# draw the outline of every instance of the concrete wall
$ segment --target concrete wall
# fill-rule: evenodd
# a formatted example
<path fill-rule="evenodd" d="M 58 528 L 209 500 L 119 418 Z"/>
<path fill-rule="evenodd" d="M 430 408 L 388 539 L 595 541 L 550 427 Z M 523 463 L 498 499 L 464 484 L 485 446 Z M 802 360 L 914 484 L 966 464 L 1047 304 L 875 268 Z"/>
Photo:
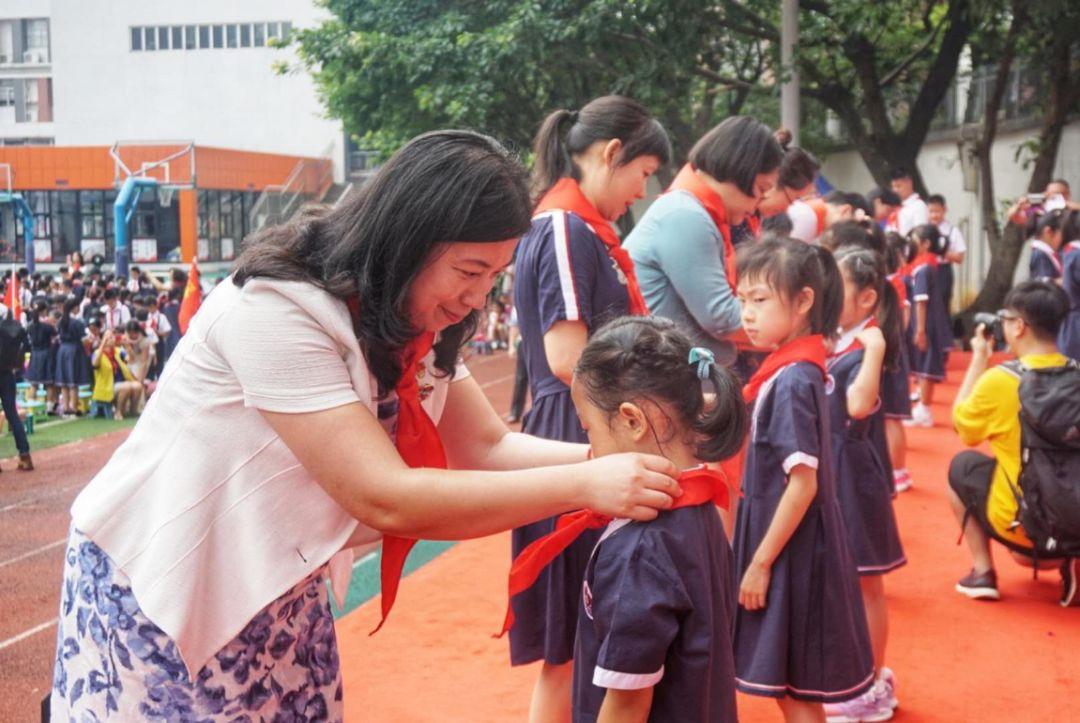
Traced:
<path fill-rule="evenodd" d="M 991 260 L 983 231 L 977 192 L 964 191 L 956 134 L 926 142 L 918 158 L 918 165 L 930 192 L 945 195 L 949 208 L 948 218 L 963 231 L 969 246 L 967 257 L 958 274 L 954 305 L 956 309 L 961 308 L 977 294 Z M 1018 147 L 1038 131 L 1034 128 L 999 134 L 993 149 L 994 178 L 995 194 L 999 200 L 999 212 L 1003 212 L 1015 199 L 1026 192 L 1031 170 L 1025 168 L 1015 158 Z M 824 159 L 823 172 L 828 180 L 839 189 L 864 193 L 876 185 L 857 152 L 847 151 L 833 154 Z M 1066 178 L 1072 186 L 1074 199 L 1080 195 L 1080 121 L 1075 120 L 1065 128 L 1053 176 Z M 1026 277 L 1027 253 L 1027 248 L 1018 265 L 1018 278 Z"/>

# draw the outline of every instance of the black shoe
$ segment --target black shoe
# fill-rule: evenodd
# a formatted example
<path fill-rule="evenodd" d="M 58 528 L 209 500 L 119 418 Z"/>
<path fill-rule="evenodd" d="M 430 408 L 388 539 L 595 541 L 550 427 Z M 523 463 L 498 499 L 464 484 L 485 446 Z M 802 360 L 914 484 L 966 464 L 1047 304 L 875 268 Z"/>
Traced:
<path fill-rule="evenodd" d="M 1075 607 L 1080 606 L 1080 564 L 1080 558 L 1068 558 L 1061 564 L 1062 590 L 1061 598 L 1059 602 L 1062 607 Z"/>
<path fill-rule="evenodd" d="M 19 461 L 17 469 L 23 471 L 33 471 L 34 467 L 31 455 L 27 453 L 19 455 Z"/>
<path fill-rule="evenodd" d="M 976 573 L 974 569 L 956 584 L 955 589 L 962 594 L 972 599 L 979 600 L 999 600 L 1000 596 L 997 586 L 996 572 L 992 569 L 983 573 Z"/>

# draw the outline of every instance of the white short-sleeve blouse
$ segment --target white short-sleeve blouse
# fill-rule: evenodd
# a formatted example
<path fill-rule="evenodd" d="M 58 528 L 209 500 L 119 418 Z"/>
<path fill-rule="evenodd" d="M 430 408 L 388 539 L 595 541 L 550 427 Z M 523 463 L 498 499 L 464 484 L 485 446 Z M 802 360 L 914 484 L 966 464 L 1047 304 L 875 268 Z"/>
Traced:
<path fill-rule="evenodd" d="M 194 674 L 262 608 L 329 561 L 343 547 L 360 523 L 323 491 L 258 412 L 310 413 L 360 401 L 375 413 L 377 391 L 355 337 L 346 304 L 310 283 L 255 279 L 238 288 L 229 278 L 209 295 L 169 361 L 157 388 L 132 434 L 75 500 L 72 508 L 73 524 L 103 549 L 131 581 L 134 594 L 145 614 L 175 641 L 190 673 Z M 436 423 L 445 403 L 448 379 L 434 377 L 434 391 L 423 404 Z M 332 567 L 347 573 L 333 582 L 347 585 L 349 565 L 338 558 Z M 372 542 L 381 535 L 370 529 Z"/>

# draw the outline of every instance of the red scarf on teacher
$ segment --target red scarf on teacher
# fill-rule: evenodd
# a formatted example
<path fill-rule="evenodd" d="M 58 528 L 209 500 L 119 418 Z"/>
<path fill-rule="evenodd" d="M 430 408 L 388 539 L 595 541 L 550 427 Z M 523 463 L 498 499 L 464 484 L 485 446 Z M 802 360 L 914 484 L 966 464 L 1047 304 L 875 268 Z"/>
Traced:
<path fill-rule="evenodd" d="M 628 252 L 621 246 L 621 242 L 611 223 L 606 220 L 583 194 L 577 181 L 572 178 L 562 178 L 544 194 L 537 205 L 534 213 L 539 214 L 547 211 L 560 210 L 574 213 L 590 226 L 605 246 L 609 257 L 613 259 L 625 277 L 629 299 L 629 310 L 632 315 L 647 316 L 649 311 L 637 280 L 633 262 Z"/>
<path fill-rule="evenodd" d="M 434 333 L 428 332 L 413 338 L 402 351 L 402 374 L 395 388 L 398 404 L 395 439 L 396 449 L 408 466 L 414 468 L 421 467 L 447 469 L 446 455 L 436 426 L 421 404 L 419 384 L 417 377 L 421 360 L 427 355 L 434 343 Z M 381 619 L 373 634 L 381 628 L 394 604 L 405 560 L 418 540 L 390 535 L 384 535 L 382 546 L 381 569 Z M 359 302 L 355 298 L 349 300 L 348 305 L 355 320 L 359 315 Z"/>
<path fill-rule="evenodd" d="M 693 195 L 706 210 L 721 234 L 723 242 L 723 253 L 726 276 L 733 294 L 736 288 L 737 275 L 736 260 L 736 251 L 733 243 L 725 206 L 720 196 L 705 184 L 698 176 L 690 164 L 685 164 L 667 191 L 684 190 Z M 750 227 L 756 237 L 760 222 L 751 215 Z"/>
<path fill-rule="evenodd" d="M 584 509 L 559 516 L 554 531 L 528 545 L 514 560 L 510 571 L 508 589 L 510 598 L 528 589 L 536 580 L 542 571 L 586 530 L 604 527 L 610 523 L 612 518 Z M 700 505 L 711 502 L 725 509 L 729 508 L 730 501 L 727 476 L 702 465 L 680 473 L 678 480 L 683 492 L 674 502 L 671 509 Z M 500 637 L 512 628 L 514 621 L 513 609 L 508 605 L 503 627 L 496 637 Z"/>

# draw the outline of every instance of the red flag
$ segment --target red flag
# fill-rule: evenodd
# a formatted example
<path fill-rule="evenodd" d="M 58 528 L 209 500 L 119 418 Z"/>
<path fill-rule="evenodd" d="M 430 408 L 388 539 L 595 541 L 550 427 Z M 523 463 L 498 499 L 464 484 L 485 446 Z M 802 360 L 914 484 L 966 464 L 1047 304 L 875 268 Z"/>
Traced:
<path fill-rule="evenodd" d="M 193 259 L 179 312 L 179 325 L 181 334 L 186 333 L 190 322 L 200 307 L 202 295 L 199 271 L 196 260 Z"/>
<path fill-rule="evenodd" d="M 14 319 L 21 321 L 22 311 L 21 306 L 18 275 L 13 271 L 10 280 L 4 295 L 4 303 L 10 311 Z"/>

